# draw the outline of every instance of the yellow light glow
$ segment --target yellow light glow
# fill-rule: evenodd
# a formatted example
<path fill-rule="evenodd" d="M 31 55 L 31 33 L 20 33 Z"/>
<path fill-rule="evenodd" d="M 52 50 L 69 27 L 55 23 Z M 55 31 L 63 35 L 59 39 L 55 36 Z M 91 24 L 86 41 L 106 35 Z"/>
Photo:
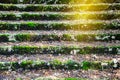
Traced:
<path fill-rule="evenodd" d="M 101 2 L 101 0 L 86 0 L 82 1 L 83 5 L 82 3 L 82 7 L 79 8 L 82 10 L 87 12 L 83 12 L 86 13 L 81 16 L 78 15 L 80 14 L 76 14 L 75 17 L 77 20 L 78 18 L 85 19 L 90 19 L 88 18 L 92 15 L 89 15 L 88 11 L 91 10 L 92 10 L 92 8 L 94 9 L 96 7 L 92 7 L 92 3 L 93 4 Z M 81 13 L 83 13 L 82 11 Z M 92 16 L 94 16 L 93 14 Z"/>
<path fill-rule="evenodd" d="M 86 21 L 92 18 L 95 18 L 96 16 L 95 14 L 94 16 L 95 10 L 99 9 L 97 8 L 105 9 L 109 7 L 110 6 L 103 6 L 102 8 L 98 6 L 99 7 L 95 7 L 96 4 L 99 4 L 105 1 L 106 0 L 77 0 L 79 1 L 75 0 L 77 1 L 74 3 L 79 3 L 77 5 L 79 6 L 80 4 L 80 7 L 77 7 L 72 10 L 77 11 L 79 11 L 78 13 L 74 15 L 74 20 L 81 20 L 82 22 L 82 18 L 83 20 L 84 18 L 83 23 L 84 21 L 83 27 L 87 27 L 87 23 L 89 21 Z M 93 13 L 91 16 L 90 12 L 94 12 Z M 114 0 L 110 0 L 112 1 Z M 85 20 L 86 22 L 84 22 Z M 71 5 L 71 4 L 70 3 L 70 5 Z M 93 7 L 93 5 L 94 5 L 94 6 Z M 80 10 L 81 10 L 82 11 L 80 11 Z"/>
<path fill-rule="evenodd" d="M 112 3 L 116 0 L 69 0 L 71 1 L 70 4 L 74 3 L 73 4 L 75 3 L 80 4 L 85 4 L 96 3 L 100 3 L 104 2 L 102 3 L 110 2 L 108 3 Z"/>

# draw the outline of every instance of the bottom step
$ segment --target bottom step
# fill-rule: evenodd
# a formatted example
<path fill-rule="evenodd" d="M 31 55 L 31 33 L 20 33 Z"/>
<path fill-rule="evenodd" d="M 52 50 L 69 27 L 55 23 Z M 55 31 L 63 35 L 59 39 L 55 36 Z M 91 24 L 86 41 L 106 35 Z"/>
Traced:
<path fill-rule="evenodd" d="M 50 70 L 30 70 L 20 71 L 22 70 L 14 71 L 0 71 L 0 74 L 2 79 L 13 80 L 33 80 L 37 79 L 40 80 L 38 79 L 43 80 L 47 80 L 47 79 L 44 78 L 52 78 L 48 80 L 54 80 L 55 80 L 56 77 L 58 79 L 59 77 L 59 80 L 61 80 L 61 78 L 79 78 L 78 80 L 80 80 L 81 77 L 82 80 L 120 80 L 120 74 L 119 76 L 120 70 L 116 69 L 118 70 L 102 70 L 104 71 L 96 70 L 54 70 L 48 69 Z M 70 80 L 72 79 L 68 79 Z"/>

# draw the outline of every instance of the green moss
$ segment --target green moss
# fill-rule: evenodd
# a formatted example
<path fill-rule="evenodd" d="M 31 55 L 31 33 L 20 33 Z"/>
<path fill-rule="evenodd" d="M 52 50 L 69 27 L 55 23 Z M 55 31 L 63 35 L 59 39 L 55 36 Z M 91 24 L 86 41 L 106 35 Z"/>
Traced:
<path fill-rule="evenodd" d="M 68 69 L 72 70 L 73 69 L 80 69 L 80 64 L 72 60 L 68 60 L 65 64 L 65 68 Z"/>
<path fill-rule="evenodd" d="M 90 69 L 91 65 L 92 66 L 90 62 L 86 61 L 83 61 L 82 63 L 82 67 L 81 65 L 82 69 L 86 70 Z"/>
<path fill-rule="evenodd" d="M 33 22 L 29 22 L 26 24 L 30 27 L 35 27 L 37 25 Z"/>
<path fill-rule="evenodd" d="M 32 35 L 26 34 L 17 34 L 16 36 L 15 34 L 15 39 L 18 41 L 31 41 L 32 39 Z"/>
<path fill-rule="evenodd" d="M 82 41 L 86 41 L 84 42 L 88 41 L 87 42 L 91 41 L 95 41 L 96 34 L 78 34 L 80 35 L 76 35 L 75 37 L 77 40 L 77 41 L 81 42 Z"/>
<path fill-rule="evenodd" d="M 7 34 L 0 34 L 0 42 L 8 42 L 9 40 L 9 35 Z"/>
<path fill-rule="evenodd" d="M 97 4 L 83 5 L 82 6 L 80 5 L 75 6 L 67 5 L 63 5 L 59 6 L 57 5 L 53 6 L 49 5 L 45 6 L 47 5 L 43 6 L 45 5 L 37 5 L 31 4 L 24 6 L 26 7 L 21 7 L 21 5 L 19 6 L 17 5 L 16 7 L 16 4 L 0 4 L 0 10 L 5 11 L 11 10 L 20 11 L 53 11 L 62 12 L 77 11 L 87 11 L 85 10 L 90 11 L 97 11 L 112 10 L 120 10 L 120 4 Z M 88 9 L 84 9 L 87 7 L 92 7 Z M 111 18 L 110 16 L 109 18 Z"/>
<path fill-rule="evenodd" d="M 9 69 L 16 70 L 20 68 L 26 70 L 27 69 L 31 69 L 29 70 L 34 69 L 61 69 L 72 70 L 85 69 L 83 70 L 94 69 L 101 70 L 101 63 L 108 63 L 108 66 L 106 66 L 106 70 L 107 69 L 113 68 L 113 63 L 110 61 L 104 61 L 95 63 L 97 62 L 95 61 L 90 62 L 88 61 L 84 61 L 80 63 L 72 60 L 69 60 L 65 62 L 62 62 L 58 60 L 48 61 L 49 62 L 43 61 L 39 61 L 27 60 L 23 60 L 25 61 L 17 62 L 0 62 L 0 70 L 8 70 Z M 117 65 L 119 66 L 119 64 Z M 117 68 L 119 69 L 119 67 Z"/>
<path fill-rule="evenodd" d="M 73 25 L 74 24 L 62 23 L 53 23 L 55 22 L 51 23 L 44 23 L 30 22 L 18 23 L 20 24 L 5 22 L 1 22 L 0 25 L 0 30 L 98 30 L 105 29 L 103 30 L 115 29 L 113 30 L 118 29 L 120 28 L 119 26 L 119 22 L 116 22 L 116 25 L 112 25 L 112 21 L 111 23 L 97 22 L 93 23 L 89 23 L 85 25 L 84 23 L 75 24 Z M 80 38 L 79 38 L 80 40 L 82 39 Z"/>
<path fill-rule="evenodd" d="M 1 13 L 0 15 L 0 19 L 3 20 L 17 20 L 18 17 L 14 14 L 13 13 L 7 14 L 5 14 Z"/>
<path fill-rule="evenodd" d="M 6 14 L 1 13 L 0 15 L 0 19 L 3 20 L 73 20 L 86 19 L 86 17 L 87 17 L 89 18 L 87 19 L 92 19 L 97 20 L 97 19 L 101 20 L 105 20 L 118 19 L 120 18 L 120 13 L 115 12 L 117 13 L 115 13 L 109 14 L 111 13 L 98 13 L 100 14 L 96 13 L 92 14 L 94 13 L 85 14 L 87 13 L 81 14 L 76 13 L 72 14 L 67 14 L 61 13 L 63 14 L 55 13 L 57 14 L 47 13 L 41 14 L 40 12 L 39 14 L 33 13 L 31 14 L 27 12 L 25 13 L 20 14 L 10 13 L 4 13 Z M 82 16 L 87 16 L 85 17 Z"/>
<path fill-rule="evenodd" d="M 62 40 L 67 41 L 72 41 L 72 36 L 69 34 L 63 34 L 62 36 Z"/>
<path fill-rule="evenodd" d="M 27 53 L 32 54 L 39 53 L 39 49 L 40 50 L 38 47 L 32 46 L 31 47 L 27 46 L 14 46 L 13 48 L 14 52 L 12 53 L 17 54 L 26 54 Z"/>
<path fill-rule="evenodd" d="M 12 65 L 8 62 L 0 62 L 0 70 L 8 70 L 10 65 Z"/>
<path fill-rule="evenodd" d="M 63 66 L 61 61 L 57 60 L 54 60 L 49 62 L 51 65 L 48 65 L 53 69 L 61 69 L 65 66 Z"/>
<path fill-rule="evenodd" d="M 95 70 L 99 69 L 102 69 L 101 62 L 94 61 L 96 62 L 91 62 L 91 69 L 97 69 Z"/>
<path fill-rule="evenodd" d="M 10 55 L 11 53 L 14 54 L 42 54 L 40 53 L 45 54 L 70 54 L 72 50 L 73 52 L 73 50 L 77 51 L 76 54 L 93 54 L 91 53 L 98 54 L 117 54 L 118 53 L 118 49 L 120 48 L 119 46 L 108 47 L 110 46 L 106 47 L 98 47 L 100 46 L 96 47 L 88 47 L 90 46 L 81 48 L 78 47 L 72 46 L 59 46 L 61 47 L 55 46 L 44 46 L 40 47 L 34 46 L 14 46 L 12 47 L 8 48 L 10 47 L 3 48 L 5 47 L 0 47 L 0 50 L 1 54 L 6 54 Z M 112 50 L 109 50 L 110 47 Z"/>
<path fill-rule="evenodd" d="M 46 34 L 44 35 L 40 34 L 42 35 L 34 34 L 16 34 L 15 37 L 16 41 L 22 41 L 20 42 L 27 41 L 61 41 L 59 40 L 68 41 L 76 41 L 77 40 L 79 42 L 84 42 L 99 41 L 113 41 L 120 40 L 120 37 L 119 39 L 120 34 L 76 34 L 78 35 L 66 34 L 61 35 L 55 34 L 48 34 L 50 35 Z M 116 38 L 111 38 L 114 36 Z"/>
<path fill-rule="evenodd" d="M 28 69 L 32 68 L 33 61 L 29 60 L 27 61 L 22 61 L 20 65 L 20 67 L 22 67 L 24 69 Z"/>
<path fill-rule="evenodd" d="M 89 47 L 84 47 L 80 49 L 79 53 L 82 54 L 88 54 L 93 53 L 93 49 L 95 48 L 91 47 L 87 46 Z"/>

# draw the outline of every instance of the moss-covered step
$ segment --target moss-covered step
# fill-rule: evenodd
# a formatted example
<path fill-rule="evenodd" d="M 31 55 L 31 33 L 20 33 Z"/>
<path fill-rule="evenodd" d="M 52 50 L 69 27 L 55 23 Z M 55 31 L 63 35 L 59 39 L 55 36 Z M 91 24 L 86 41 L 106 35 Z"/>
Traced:
<path fill-rule="evenodd" d="M 92 61 L 94 62 L 87 61 L 77 62 L 73 60 L 70 60 L 62 62 L 63 61 L 58 60 L 46 61 L 48 62 L 44 61 L 40 61 L 26 60 L 22 60 L 24 61 L 16 62 L 0 62 L 0 70 L 8 70 L 10 69 L 15 70 L 20 68 L 25 69 L 65 69 L 69 70 L 78 69 L 82 69 L 86 70 L 91 69 L 102 69 L 100 70 L 105 69 L 112 69 L 116 68 L 114 69 L 119 69 L 120 67 L 120 63 L 117 61 L 101 61 L 103 62 L 99 61 Z"/>
<path fill-rule="evenodd" d="M 69 59 L 73 60 L 72 59 L 78 62 L 82 61 L 80 60 L 85 61 L 83 60 L 92 61 L 100 61 L 109 60 L 113 60 L 114 59 L 119 60 L 120 55 L 116 54 L 86 54 L 82 55 L 84 54 L 78 54 L 70 52 L 72 53 L 68 54 L 21 54 L 7 55 L 0 55 L 0 61 L 5 62 L 15 61 L 28 60 L 36 60 L 34 61 L 38 60 L 42 60 L 47 61 L 54 59 L 60 60 L 62 61 L 71 60 Z"/>
<path fill-rule="evenodd" d="M 47 21 L 46 22 L 40 21 L 41 22 L 36 21 L 38 22 L 34 21 L 29 21 L 21 22 L 17 21 L 11 22 L 13 21 L 6 21 L 8 22 L 4 21 L 1 21 L 0 24 L 0 30 L 106 30 L 111 29 L 115 30 L 116 29 L 120 29 L 120 24 L 119 20 L 115 20 L 109 21 L 111 20 L 107 21 L 104 21 L 90 20 L 91 21 L 87 20 L 81 20 L 77 21 L 49 21 L 51 22 Z"/>
<path fill-rule="evenodd" d="M 0 54 L 6 55 L 17 54 L 120 54 L 120 46 L 105 46 L 107 47 L 103 46 L 85 46 L 87 47 L 81 46 L 49 46 L 51 45 L 43 46 L 27 46 L 23 45 L 25 46 L 21 45 L 23 46 L 0 46 Z"/>
<path fill-rule="evenodd" d="M 76 11 L 98 11 L 113 10 L 120 10 L 120 3 L 109 4 L 105 4 L 103 3 L 101 4 L 85 4 L 71 5 L 63 4 L 65 5 L 48 5 L 34 4 L 26 4 L 28 5 L 24 4 L 20 5 L 21 4 L 0 4 L 0 10 L 3 11 L 50 11 L 55 12 L 53 11 L 60 12 L 69 12 L 73 11 L 71 12 Z"/>
<path fill-rule="evenodd" d="M 17 41 L 24 42 L 30 42 L 37 41 L 35 42 L 40 41 L 71 41 L 80 42 L 84 42 L 99 41 L 103 41 L 107 42 L 116 41 L 120 41 L 120 34 L 114 34 L 110 33 L 102 34 L 96 34 L 98 33 L 94 34 L 78 34 L 80 33 L 76 34 L 66 34 L 68 33 L 64 34 L 65 33 L 58 35 L 60 34 L 55 33 L 57 34 L 36 34 L 32 33 L 34 34 L 26 33 L 22 34 L 22 33 L 20 34 L 13 34 L 15 35 L 11 34 L 13 35 L 5 34 L 0 34 L 0 42 L 12 42 L 10 41 L 19 42 Z"/>
<path fill-rule="evenodd" d="M 12 41 L 17 42 L 15 41 L 26 42 L 26 41 L 29 42 L 37 41 L 35 42 L 40 41 L 69 41 L 84 42 L 99 41 L 104 41 L 108 42 L 115 41 L 120 41 L 120 34 L 114 34 L 110 33 L 112 34 L 60 34 L 62 35 L 56 34 L 16 34 L 12 35 L 6 34 L 0 34 L 0 42 L 8 42 Z"/>
<path fill-rule="evenodd" d="M 96 0 L 98 1 L 94 0 L 95 1 L 87 0 L 31 0 L 33 1 L 29 0 L 0 0 L 0 3 L 8 3 L 21 4 L 19 3 L 28 4 L 37 4 L 35 3 L 40 4 L 84 4 L 97 3 L 119 3 L 120 1 L 118 0 Z"/>
<path fill-rule="evenodd" d="M 102 20 L 107 20 L 116 19 L 120 19 L 120 11 L 116 11 L 112 12 L 111 11 L 108 11 L 104 12 L 86 12 L 88 13 L 84 12 L 80 13 L 76 12 L 72 13 L 59 13 L 51 12 L 47 13 L 49 12 L 43 13 L 38 12 L 40 13 L 33 13 L 27 12 L 21 13 L 19 12 L 20 13 L 16 13 L 10 12 L 12 13 L 8 12 L 10 13 L 6 12 L 8 13 L 4 12 L 0 12 L 0 20 L 72 20 L 87 19 Z"/>
<path fill-rule="evenodd" d="M 26 34 L 19 34 L 15 35 L 16 42 L 17 41 L 63 41 L 61 40 L 66 41 L 76 41 L 80 42 L 84 41 L 82 42 L 96 41 L 112 41 L 119 40 L 120 42 L 120 34 L 75 34 L 77 35 L 66 34 L 58 35 L 56 34 L 42 35 Z"/>

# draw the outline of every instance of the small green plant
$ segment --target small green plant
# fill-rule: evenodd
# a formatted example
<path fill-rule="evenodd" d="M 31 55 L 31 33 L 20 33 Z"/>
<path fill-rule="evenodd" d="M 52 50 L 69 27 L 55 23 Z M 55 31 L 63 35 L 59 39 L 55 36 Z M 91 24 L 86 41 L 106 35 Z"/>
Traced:
<path fill-rule="evenodd" d="M 56 69 L 62 69 L 63 68 L 62 63 L 62 62 L 58 60 L 54 60 L 49 62 L 51 64 L 51 68 Z"/>
<path fill-rule="evenodd" d="M 91 63 L 92 62 L 84 61 L 82 63 L 82 67 L 81 65 L 82 69 L 86 70 L 90 69 L 91 65 L 92 67 Z"/>
<path fill-rule="evenodd" d="M 27 61 L 23 61 L 20 63 L 20 67 L 22 67 L 24 69 L 28 69 L 32 68 L 33 61 L 29 60 Z"/>
<path fill-rule="evenodd" d="M 30 27 L 35 27 L 36 24 L 33 22 L 29 22 L 26 24 Z"/>

